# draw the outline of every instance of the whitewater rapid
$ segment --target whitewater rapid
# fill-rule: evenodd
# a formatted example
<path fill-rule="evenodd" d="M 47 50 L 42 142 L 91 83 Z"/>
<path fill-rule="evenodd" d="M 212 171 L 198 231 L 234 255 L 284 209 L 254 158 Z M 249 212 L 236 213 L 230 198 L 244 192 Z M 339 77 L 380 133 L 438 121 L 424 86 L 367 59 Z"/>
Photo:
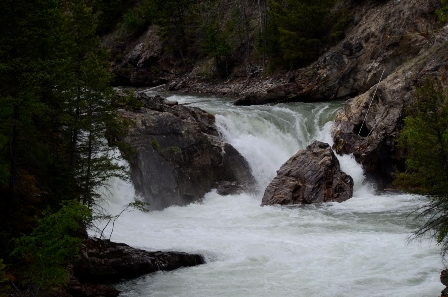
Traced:
<path fill-rule="evenodd" d="M 343 102 L 305 104 L 295 103 L 266 106 L 234 107 L 229 99 L 206 96 L 187 96 L 164 94 L 172 100 L 202 108 L 214 114 L 218 128 L 225 140 L 230 143 L 247 159 L 258 184 L 258 192 L 251 194 L 220 196 L 214 191 L 207 194 L 201 202 L 182 207 L 174 207 L 148 213 L 126 212 L 117 220 L 111 240 L 148 250 L 173 250 L 204 254 L 207 261 L 205 265 L 168 272 L 160 272 L 117 284 L 117 288 L 124 292 L 119 296 L 264 296 L 404 296 L 409 297 L 436 296 L 443 288 L 437 276 L 443 268 L 438 246 L 426 240 L 408 242 L 409 236 L 420 224 L 412 213 L 425 202 L 420 196 L 391 193 L 376 194 L 370 185 L 363 183 L 364 176 L 361 167 L 349 156 L 339 157 L 342 169 L 353 177 L 355 182 L 354 197 L 343 203 L 286 207 L 272 206 L 260 207 L 263 192 L 281 165 L 295 153 L 315 140 L 331 143 L 331 121 Z M 106 195 L 104 207 L 112 213 L 120 212 L 121 207 L 135 198 L 131 184 L 115 179 Z"/>

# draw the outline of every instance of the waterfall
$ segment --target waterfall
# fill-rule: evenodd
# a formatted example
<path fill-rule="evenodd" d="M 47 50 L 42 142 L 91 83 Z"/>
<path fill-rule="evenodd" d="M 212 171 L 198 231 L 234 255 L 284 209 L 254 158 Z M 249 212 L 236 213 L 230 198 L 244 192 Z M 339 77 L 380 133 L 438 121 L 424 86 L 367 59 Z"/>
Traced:
<path fill-rule="evenodd" d="M 438 248 L 429 241 L 411 242 L 407 240 L 412 231 L 421 224 L 411 213 L 423 203 L 422 197 L 404 194 L 375 193 L 369 185 L 363 183 L 363 169 L 349 156 L 339 157 L 342 169 L 353 177 L 355 182 L 354 197 L 343 203 L 330 203 L 322 205 L 290 206 L 260 206 L 263 191 L 275 175 L 280 166 L 295 153 L 315 140 L 331 143 L 331 121 L 343 102 L 319 103 L 292 103 L 268 106 L 234 107 L 228 99 L 209 96 L 191 96 L 164 94 L 172 100 L 197 106 L 214 114 L 218 129 L 225 140 L 230 143 L 246 158 L 258 183 L 258 193 L 221 196 L 214 191 L 207 194 L 201 202 L 182 207 L 170 207 L 162 211 L 125 213 L 118 219 L 111 240 L 150 250 L 173 250 L 200 253 L 206 256 L 207 264 L 191 268 L 143 276 L 117 285 L 123 296 L 320 296 L 436 296 L 443 288 L 438 279 L 438 274 L 442 268 Z M 133 199 L 134 192 L 131 184 L 113 180 L 105 208 L 115 211 Z"/>

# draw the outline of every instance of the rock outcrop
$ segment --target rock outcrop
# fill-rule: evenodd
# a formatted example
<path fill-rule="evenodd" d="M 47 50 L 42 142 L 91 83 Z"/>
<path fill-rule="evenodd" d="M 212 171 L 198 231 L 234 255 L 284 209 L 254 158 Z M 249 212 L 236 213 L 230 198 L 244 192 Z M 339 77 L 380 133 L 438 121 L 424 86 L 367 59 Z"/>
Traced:
<path fill-rule="evenodd" d="M 353 180 L 351 177 L 340 170 L 340 165 L 329 144 L 316 141 L 303 150 L 299 151 L 277 170 L 277 175 L 267 188 L 262 199 L 262 205 L 269 205 L 278 204 L 282 205 L 293 204 L 306 204 L 337 201 L 335 202 L 342 202 L 352 197 L 353 193 Z"/>
<path fill-rule="evenodd" d="M 239 105 L 264 104 L 276 102 L 297 101 L 310 102 L 347 99 L 360 95 L 367 91 L 378 82 L 383 70 L 386 78 L 401 66 L 417 56 L 422 55 L 431 48 L 437 38 L 436 34 L 440 28 L 440 23 L 436 22 L 435 10 L 440 7 L 440 1 L 436 0 L 422 1 L 417 0 L 397 1 L 388 1 L 343 1 L 344 10 L 352 16 L 352 21 L 344 33 L 345 37 L 337 44 L 327 49 L 316 62 L 307 67 L 285 73 L 270 75 L 266 75 L 258 69 L 251 72 L 244 78 L 238 77 L 231 78 L 221 83 L 212 83 L 196 78 L 193 72 L 179 79 L 178 89 L 193 92 L 224 94 L 241 98 L 235 103 Z"/>
<path fill-rule="evenodd" d="M 352 6 L 353 24 L 345 33 L 346 37 L 337 45 L 326 52 L 313 64 L 296 72 L 294 82 L 290 88 L 290 99 L 296 101 L 316 101 L 351 98 L 364 93 L 377 83 L 383 71 L 385 78 L 396 71 L 399 67 L 429 49 L 433 43 L 433 34 L 438 28 L 434 11 L 440 7 L 440 1 L 434 0 L 427 1 L 409 0 L 407 1 L 367 1 Z"/>
<path fill-rule="evenodd" d="M 163 41 L 160 35 L 160 28 L 156 25 L 151 25 L 141 36 L 131 41 L 123 41 L 113 34 L 103 37 L 103 46 L 110 48 L 111 53 L 115 60 L 111 64 L 113 72 L 115 76 L 111 85 L 118 86 L 153 87 L 167 83 L 170 74 L 162 70 L 161 65 L 168 63 L 164 61 L 163 48 Z"/>
<path fill-rule="evenodd" d="M 98 283 L 104 283 L 117 281 L 121 279 L 127 279 L 134 278 L 141 275 L 161 270 L 168 271 L 183 267 L 188 267 L 206 263 L 204 259 L 201 255 L 178 252 L 151 252 L 134 248 L 122 243 L 115 243 L 108 240 L 93 239 L 91 238 L 84 241 L 79 259 L 73 265 L 74 276 L 81 282 Z"/>
<path fill-rule="evenodd" d="M 141 275 L 158 271 L 168 271 L 183 267 L 189 267 L 204 264 L 205 260 L 201 255 L 178 252 L 151 252 L 134 248 L 122 243 L 115 243 L 108 240 L 104 240 L 93 238 L 88 238 L 82 243 L 80 254 L 76 260 L 74 260 L 70 266 L 70 276 L 66 288 L 66 292 L 58 292 L 57 296 L 96 297 L 114 297 L 118 296 L 120 292 L 112 287 L 104 284 L 109 284 L 124 279 L 128 279 L 137 277 Z"/>
<path fill-rule="evenodd" d="M 254 180 L 247 162 L 233 146 L 222 141 L 216 128 L 214 116 L 198 108 L 180 105 L 168 101 L 160 97 L 149 97 L 144 93 L 140 93 L 139 98 L 146 106 L 139 112 L 120 111 L 120 115 L 132 123 L 125 140 L 135 148 L 136 153 L 131 164 L 131 178 L 138 194 L 144 197 L 152 209 L 161 209 L 173 205 L 185 205 L 200 199 L 213 188 L 219 188 L 221 184 L 230 184 L 235 191 L 250 190 L 254 184 Z"/>
<path fill-rule="evenodd" d="M 362 164 L 367 175 L 379 182 L 380 189 L 389 185 L 393 179 L 393 172 L 404 169 L 404 162 L 401 153 L 397 148 L 396 142 L 402 128 L 405 109 L 411 101 L 415 88 L 423 82 L 426 77 L 432 77 L 439 80 L 445 86 L 448 82 L 448 54 L 446 50 L 448 43 L 448 25 L 432 36 L 432 40 L 427 40 L 431 44 L 425 51 L 398 68 L 378 85 L 378 89 L 375 95 L 376 85 L 361 95 L 349 100 L 343 109 L 339 111 L 336 117 L 332 132 L 334 143 L 333 147 L 339 154 L 353 154 L 358 163 Z"/>

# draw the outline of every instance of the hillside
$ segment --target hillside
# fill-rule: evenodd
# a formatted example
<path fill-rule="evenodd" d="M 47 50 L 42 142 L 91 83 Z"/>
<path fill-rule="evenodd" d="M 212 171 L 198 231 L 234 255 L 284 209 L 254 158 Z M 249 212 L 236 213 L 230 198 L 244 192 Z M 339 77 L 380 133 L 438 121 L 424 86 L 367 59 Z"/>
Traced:
<path fill-rule="evenodd" d="M 362 163 L 368 175 L 380 181 L 381 187 L 390 186 L 393 172 L 404 169 L 404 160 L 397 148 L 395 141 L 401 128 L 404 108 L 412 96 L 414 89 L 429 75 L 438 79 L 442 85 L 446 85 L 447 54 L 445 49 L 448 35 L 448 27 L 440 21 L 441 1 L 358 1 L 336 2 L 328 13 L 326 29 L 313 37 L 320 38 L 317 52 L 310 50 L 309 55 L 315 54 L 315 61 L 303 59 L 294 64 L 286 55 L 286 48 L 282 57 L 273 51 L 259 46 L 262 20 L 266 15 L 268 25 L 274 22 L 280 36 L 276 41 L 280 48 L 285 41 L 280 33 L 285 26 L 275 18 L 275 0 L 267 3 L 256 2 L 232 1 L 227 6 L 219 1 L 210 2 L 213 8 L 208 13 L 216 13 L 217 31 L 227 34 L 231 53 L 225 61 L 229 65 L 227 74 L 220 76 L 217 69 L 217 58 L 202 50 L 195 52 L 190 49 L 189 63 L 183 62 L 167 51 L 167 40 L 161 33 L 164 29 L 158 25 L 149 25 L 143 33 L 125 43 L 118 43 L 119 29 L 104 37 L 103 44 L 110 48 L 114 58 L 112 65 L 116 78 L 115 85 L 152 86 L 163 85 L 170 90 L 198 93 L 215 93 L 239 98 L 236 104 L 244 105 L 296 101 L 308 102 L 334 100 L 348 100 L 345 109 L 338 115 L 334 129 L 335 149 L 340 153 L 353 153 L 358 162 Z M 365 115 L 376 85 L 381 77 L 382 82 L 366 121 L 367 135 L 357 135 Z M 201 35 L 196 35 L 191 41 L 201 50 Z M 247 36 L 242 20 L 247 17 Z M 233 21 L 232 32 L 226 26 Z M 266 33 L 266 42 L 273 38 Z M 326 6 L 325 1 L 316 5 Z M 293 22 L 281 18 L 281 22 Z M 296 46 L 298 52 L 304 49 Z M 290 34 L 291 39 L 298 36 Z M 288 17 L 300 17 L 292 14 Z"/>

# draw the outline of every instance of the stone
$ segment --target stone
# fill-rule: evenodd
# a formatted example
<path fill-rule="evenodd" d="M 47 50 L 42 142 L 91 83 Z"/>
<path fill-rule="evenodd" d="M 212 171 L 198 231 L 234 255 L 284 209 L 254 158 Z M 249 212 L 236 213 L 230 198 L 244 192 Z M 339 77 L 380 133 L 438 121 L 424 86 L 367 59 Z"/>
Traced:
<path fill-rule="evenodd" d="M 109 240 L 95 238 L 91 238 L 82 236 L 83 240 L 79 254 L 68 266 L 68 279 L 65 287 L 49 295 L 51 296 L 62 297 L 117 297 L 121 292 L 107 284 L 125 279 L 135 278 L 144 274 L 160 271 L 168 271 L 183 267 L 189 267 L 204 264 L 205 261 L 202 255 L 171 251 L 167 252 L 156 251 L 156 253 L 134 248 L 122 243 L 116 243 Z"/>
<path fill-rule="evenodd" d="M 315 141 L 304 150 L 301 150 L 292 157 L 277 171 L 277 175 L 265 190 L 261 205 L 271 205 L 278 204 L 282 205 L 301 204 L 306 204 L 328 202 L 342 202 L 352 197 L 353 193 L 353 178 L 341 171 L 339 163 L 329 144 Z"/>
<path fill-rule="evenodd" d="M 217 186 L 216 184 L 217 193 L 224 196 L 238 194 L 242 193 L 244 190 L 244 185 L 242 185 L 237 182 L 234 182 L 224 181 L 220 183 L 217 183 Z"/>
<path fill-rule="evenodd" d="M 88 283 L 95 284 L 108 283 L 124 279 L 128 279 L 137 277 L 141 275 L 158 271 L 168 271 L 183 267 L 189 267 L 204 264 L 205 260 L 201 255 L 178 252 L 151 252 L 134 248 L 122 243 L 115 243 L 108 240 L 104 240 L 93 238 L 89 238 L 83 242 L 80 255 L 77 260 L 73 262 L 73 268 L 74 276 L 82 283 Z"/>
<path fill-rule="evenodd" d="M 214 116 L 198 108 L 171 103 L 159 96 L 150 97 L 145 94 L 139 93 L 137 97 L 143 101 L 144 107 L 138 112 L 120 110 L 120 116 L 130 121 L 131 125 L 124 140 L 135 148 L 135 155 L 130 163 L 131 171 L 131 179 L 137 192 L 149 205 L 150 209 L 159 210 L 174 205 L 186 205 L 201 199 L 218 184 L 224 182 L 237 183 L 243 189 L 249 191 L 254 187 L 255 180 L 251 173 L 248 163 L 235 148 L 221 139 L 216 127 Z"/>
<path fill-rule="evenodd" d="M 403 154 L 396 144 L 403 126 L 403 120 L 406 113 L 406 108 L 411 101 L 416 87 L 422 84 L 426 77 L 432 77 L 439 80 L 444 85 L 448 83 L 448 56 L 444 50 L 448 36 L 448 25 L 442 30 L 438 34 L 444 36 L 443 41 L 435 42 L 432 49 L 423 57 L 416 57 L 412 62 L 402 66 L 379 83 L 376 93 L 376 86 L 372 86 L 368 91 L 347 101 L 345 105 L 337 114 L 333 124 L 332 135 L 334 142 L 333 149 L 340 154 L 353 154 L 357 162 L 362 164 L 368 178 L 376 183 L 380 190 L 392 186 L 395 172 L 405 170 L 405 163 Z"/>

